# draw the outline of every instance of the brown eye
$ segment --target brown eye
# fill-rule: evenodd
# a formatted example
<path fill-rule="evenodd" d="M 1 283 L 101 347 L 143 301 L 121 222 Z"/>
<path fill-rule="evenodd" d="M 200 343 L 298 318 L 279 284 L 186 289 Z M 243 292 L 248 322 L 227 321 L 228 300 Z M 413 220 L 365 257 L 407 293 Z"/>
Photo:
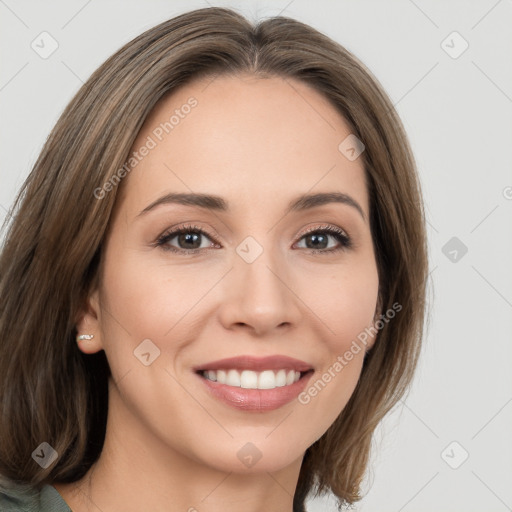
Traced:
<path fill-rule="evenodd" d="M 165 233 L 157 240 L 156 245 L 165 250 L 184 253 L 191 252 L 198 252 L 203 249 L 211 248 L 215 246 L 215 242 L 212 241 L 212 237 L 203 230 L 195 226 L 184 226 L 169 232 Z M 207 242 L 209 239 L 210 243 Z"/>
<path fill-rule="evenodd" d="M 320 228 L 315 228 L 302 235 L 299 243 L 305 240 L 305 246 L 299 247 L 325 253 L 335 252 L 342 249 L 346 249 L 351 247 L 351 241 L 347 234 L 342 230 L 336 227 L 330 226 Z"/>
<path fill-rule="evenodd" d="M 181 233 L 174 236 L 173 239 L 175 238 L 177 239 L 177 243 L 180 247 L 178 248 L 191 249 L 196 249 L 201 247 L 201 240 L 202 234 L 189 232 L 185 233 Z M 167 242 L 169 243 L 172 239 Z"/>

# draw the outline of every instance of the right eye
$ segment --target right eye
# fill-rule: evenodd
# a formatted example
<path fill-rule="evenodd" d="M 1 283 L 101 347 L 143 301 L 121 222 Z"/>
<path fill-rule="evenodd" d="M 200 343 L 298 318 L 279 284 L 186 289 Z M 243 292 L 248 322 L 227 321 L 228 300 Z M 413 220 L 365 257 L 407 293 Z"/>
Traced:
<path fill-rule="evenodd" d="M 211 240 L 214 238 L 198 226 L 185 225 L 164 233 L 157 240 L 155 245 L 162 248 L 164 250 L 184 254 L 194 254 L 205 249 L 219 247 L 217 243 Z M 210 240 L 210 243 L 204 244 L 204 238 Z"/>

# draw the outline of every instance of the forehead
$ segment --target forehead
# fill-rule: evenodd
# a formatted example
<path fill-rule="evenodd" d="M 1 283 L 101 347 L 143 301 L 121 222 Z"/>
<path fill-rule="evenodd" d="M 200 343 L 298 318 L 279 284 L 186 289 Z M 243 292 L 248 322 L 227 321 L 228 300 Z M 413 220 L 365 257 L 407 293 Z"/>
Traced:
<path fill-rule="evenodd" d="M 270 206 L 281 198 L 287 202 L 289 197 L 308 192 L 335 190 L 355 196 L 367 214 L 368 208 L 364 169 L 361 157 L 351 162 L 338 147 L 351 133 L 349 125 L 325 97 L 304 83 L 292 79 L 279 77 L 261 78 L 249 75 L 206 78 L 190 83 L 162 99 L 149 115 L 132 148 L 132 152 L 139 152 L 139 157 L 125 184 L 124 200 L 130 208 L 135 208 L 163 193 L 171 191 L 208 193 L 231 198 L 230 203 L 239 203 L 246 205 Z M 145 147 L 152 148 L 146 151 L 140 151 Z"/>

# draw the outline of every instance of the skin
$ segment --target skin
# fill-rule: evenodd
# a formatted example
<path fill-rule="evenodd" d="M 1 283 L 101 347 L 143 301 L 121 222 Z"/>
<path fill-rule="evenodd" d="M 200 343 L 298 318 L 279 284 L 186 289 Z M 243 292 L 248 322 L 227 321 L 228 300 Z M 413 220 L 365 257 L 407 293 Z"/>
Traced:
<path fill-rule="evenodd" d="M 80 482 L 54 485 L 74 511 L 226 511 L 290 511 L 304 451 L 325 433 L 349 400 L 360 375 L 365 350 L 361 350 L 306 406 L 295 400 L 274 411 L 240 411 L 215 399 L 191 369 L 199 364 L 239 355 L 261 356 L 282 354 L 308 362 L 316 369 L 311 383 L 321 376 L 375 318 L 379 283 L 369 221 L 368 195 L 361 158 L 349 162 L 337 147 L 351 132 L 347 124 L 322 95 L 299 81 L 245 75 L 192 82 L 161 101 L 146 121 L 132 149 L 140 148 L 154 129 L 193 95 L 199 103 L 136 167 L 123 181 L 105 246 L 98 289 L 93 291 L 77 325 L 78 332 L 94 334 L 94 339 L 78 344 L 84 354 L 105 350 L 113 374 L 109 386 L 109 411 L 105 445 L 99 460 Z M 192 255 L 172 253 L 154 245 L 156 240 L 171 227 L 185 223 L 194 224 L 214 236 L 201 238 L 201 252 Z M 231 205 L 228 212 L 175 204 L 163 204 L 143 215 L 138 214 L 165 193 L 190 192 L 220 195 Z M 342 192 L 359 204 L 365 217 L 353 206 L 334 202 L 300 212 L 283 213 L 289 202 L 303 193 Z M 326 250 L 340 243 L 330 234 L 322 254 L 307 248 L 304 230 L 335 225 L 348 234 L 354 246 L 330 253 Z M 235 250 L 248 235 L 254 238 L 264 250 L 254 262 L 246 263 Z M 135 348 L 147 338 L 159 348 L 161 355 L 146 367 L 134 355 Z M 263 454 L 255 465 L 247 469 L 236 454 L 249 441 Z M 175 238 L 167 244 L 188 249 Z"/>

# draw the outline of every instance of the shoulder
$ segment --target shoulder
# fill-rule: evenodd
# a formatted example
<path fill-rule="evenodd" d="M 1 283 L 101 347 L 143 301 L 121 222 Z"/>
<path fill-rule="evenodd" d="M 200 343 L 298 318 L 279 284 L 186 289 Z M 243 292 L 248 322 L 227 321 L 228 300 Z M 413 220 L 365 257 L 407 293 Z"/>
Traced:
<path fill-rule="evenodd" d="M 39 511 L 39 499 L 40 491 L 33 487 L 26 484 L 19 484 L 12 481 L 1 478 L 0 481 L 0 510 L 3 512 L 15 512 L 13 511 L 34 512 Z"/>
<path fill-rule="evenodd" d="M 3 512 L 71 512 L 71 510 L 54 487 L 49 485 L 44 485 L 41 489 L 27 484 L 19 484 L 0 477 L 0 510 Z"/>

